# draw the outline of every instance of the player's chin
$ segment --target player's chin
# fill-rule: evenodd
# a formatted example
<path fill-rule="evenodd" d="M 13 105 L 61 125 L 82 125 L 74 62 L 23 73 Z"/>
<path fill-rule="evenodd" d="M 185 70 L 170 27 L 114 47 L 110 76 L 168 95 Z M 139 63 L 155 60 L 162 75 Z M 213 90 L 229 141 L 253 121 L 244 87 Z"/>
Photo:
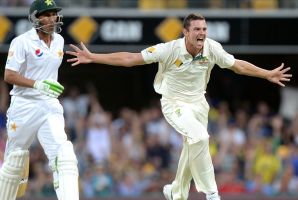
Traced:
<path fill-rule="evenodd" d="M 44 30 L 48 32 L 54 32 L 55 28 L 55 25 L 46 25 L 48 26 L 44 26 Z"/>
<path fill-rule="evenodd" d="M 202 42 L 196 44 L 196 48 L 199 49 L 203 48 L 204 43 Z"/>
<path fill-rule="evenodd" d="M 55 29 L 53 28 L 47 28 L 49 29 L 45 29 L 45 32 L 49 34 L 53 34 Z"/>

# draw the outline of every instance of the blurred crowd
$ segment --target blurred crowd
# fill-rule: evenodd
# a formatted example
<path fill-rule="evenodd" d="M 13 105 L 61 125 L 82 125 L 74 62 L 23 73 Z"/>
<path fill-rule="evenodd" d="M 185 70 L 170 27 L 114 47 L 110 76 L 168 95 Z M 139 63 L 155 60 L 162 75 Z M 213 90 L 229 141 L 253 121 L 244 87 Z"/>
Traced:
<path fill-rule="evenodd" d="M 100 98 L 94 86 L 89 83 L 84 91 L 75 86 L 69 86 L 67 91 L 60 99 L 64 109 L 66 129 L 69 139 L 73 142 L 78 161 L 80 176 L 80 189 L 82 197 L 89 198 L 114 197 L 137 197 L 143 195 L 161 195 L 161 190 L 164 184 L 171 182 L 175 175 L 178 159 L 182 145 L 182 138 L 165 120 L 161 112 L 159 102 L 154 103 L 137 111 L 124 107 L 115 114 L 104 109 L 100 102 Z M 261 194 L 270 196 L 283 195 L 298 195 L 298 109 L 296 116 L 291 119 L 287 119 L 278 114 L 273 112 L 266 102 L 260 102 L 256 105 L 247 105 L 239 106 L 232 111 L 228 103 L 208 98 L 210 108 L 208 130 L 210 134 L 210 152 L 212 156 L 218 185 L 220 193 L 246 193 Z M 51 197 L 55 195 L 52 184 L 52 175 L 45 156 L 39 142 L 35 141 L 30 150 L 30 176 L 27 196 Z M 6 119 L 5 115 L 9 101 L 9 86 L 0 80 L 0 167 L 3 161 L 3 154 L 5 147 L 6 131 L 5 124 Z M 195 191 L 193 183 L 190 190 Z"/>
<path fill-rule="evenodd" d="M 65 7 L 79 7 L 77 6 L 92 7 L 117 8 L 129 8 L 152 9 L 156 9 L 187 8 L 232 8 L 255 9 L 275 9 L 286 8 L 293 9 L 298 8 L 298 0 L 83 0 L 85 1 L 77 0 L 56 0 L 55 2 L 59 5 Z M 0 0 L 0 6 L 27 6 L 31 4 L 34 0 Z"/>

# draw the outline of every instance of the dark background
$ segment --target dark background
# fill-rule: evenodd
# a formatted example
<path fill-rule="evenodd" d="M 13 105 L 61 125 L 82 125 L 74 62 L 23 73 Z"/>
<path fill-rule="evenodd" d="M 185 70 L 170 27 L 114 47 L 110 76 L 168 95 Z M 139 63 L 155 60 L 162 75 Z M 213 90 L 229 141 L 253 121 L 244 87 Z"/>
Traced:
<path fill-rule="evenodd" d="M 95 64 L 81 65 L 72 68 L 66 61 L 69 56 L 65 55 L 63 63 L 60 68 L 59 81 L 66 86 L 66 93 L 68 88 L 73 85 L 79 87 L 84 93 L 86 90 L 86 85 L 92 83 L 96 86 L 99 98 L 104 108 L 115 113 L 123 106 L 127 106 L 138 110 L 151 104 L 154 100 L 158 100 L 160 96 L 154 92 L 153 85 L 154 77 L 157 70 L 157 64 L 128 68 L 119 67 Z M 280 103 L 280 87 L 262 79 L 238 75 L 229 70 L 219 68 L 218 66 L 215 66 L 212 72 L 209 84 L 208 83 L 207 94 L 214 100 L 224 100 L 229 102 L 232 108 L 244 103 L 248 103 L 252 105 L 259 101 L 266 101 L 273 109 L 277 111 Z M 272 55 L 263 54 L 259 55 L 233 55 L 239 59 L 243 59 L 251 62 L 263 68 L 272 69 L 284 62 L 286 66 L 290 66 L 293 77 L 291 82 L 286 85 L 297 87 L 298 69 L 298 62 L 297 55 Z M 0 56 L 0 66 L 5 66 L 6 54 L 2 53 Z M 1 67 L 1 78 L 3 78 L 4 67 Z"/>

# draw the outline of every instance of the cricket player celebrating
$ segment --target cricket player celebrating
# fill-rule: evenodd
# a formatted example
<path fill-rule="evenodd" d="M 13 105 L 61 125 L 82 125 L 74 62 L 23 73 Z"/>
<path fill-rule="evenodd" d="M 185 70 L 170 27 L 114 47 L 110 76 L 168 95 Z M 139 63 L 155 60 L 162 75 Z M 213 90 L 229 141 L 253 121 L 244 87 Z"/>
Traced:
<path fill-rule="evenodd" d="M 57 99 L 64 89 L 62 85 L 57 82 L 58 74 L 58 70 L 63 58 L 64 39 L 58 34 L 61 30 L 62 21 L 62 16 L 57 13 L 62 9 L 52 0 L 35 0 L 31 5 L 29 13 L 29 20 L 32 24 L 33 28 L 27 32 L 15 38 L 11 43 L 5 68 L 4 80 L 14 86 L 10 93 L 11 97 L 11 101 L 10 106 L 7 112 L 7 127 L 8 137 L 6 146 L 4 163 L 0 172 L 0 200 L 14 200 L 18 197 L 24 195 L 24 185 L 26 185 L 26 170 L 28 174 L 28 158 L 29 154 L 28 150 L 36 135 L 49 161 L 50 166 L 53 171 L 54 187 L 59 200 L 79 200 L 78 187 L 78 177 L 77 160 L 74 152 L 72 143 L 68 141 L 64 128 L 63 108 Z"/>
<path fill-rule="evenodd" d="M 207 200 L 219 200 L 220 198 L 215 180 L 213 164 L 209 152 L 209 135 L 207 131 L 207 125 L 209 106 L 204 95 L 210 76 L 211 71 L 215 64 L 223 68 L 227 68 L 239 74 L 258 77 L 266 79 L 271 82 L 284 86 L 283 81 L 290 81 L 291 74 L 286 74 L 291 68 L 284 68 L 284 64 L 272 70 L 265 70 L 245 61 L 236 59 L 222 48 L 221 44 L 211 39 L 207 38 L 207 26 L 204 16 L 197 14 L 190 14 L 184 19 L 183 26 L 183 31 L 184 37 L 170 42 L 158 44 L 148 48 L 138 53 L 121 52 L 106 54 L 96 54 L 92 53 L 81 43 L 82 49 L 72 45 L 70 46 L 75 50 L 65 52 L 75 57 L 67 60 L 72 63 L 72 67 L 81 63 L 100 63 L 104 64 L 128 67 L 147 64 L 155 62 L 159 62 L 159 68 L 155 78 L 154 85 L 155 90 L 162 95 L 161 103 L 162 107 L 162 112 L 167 120 L 177 131 L 183 135 L 184 142 L 178 165 L 176 176 L 174 180 L 171 184 L 164 186 L 163 192 L 167 200 L 185 200 L 188 198 L 191 179 L 193 178 L 198 191 L 205 192 Z"/>

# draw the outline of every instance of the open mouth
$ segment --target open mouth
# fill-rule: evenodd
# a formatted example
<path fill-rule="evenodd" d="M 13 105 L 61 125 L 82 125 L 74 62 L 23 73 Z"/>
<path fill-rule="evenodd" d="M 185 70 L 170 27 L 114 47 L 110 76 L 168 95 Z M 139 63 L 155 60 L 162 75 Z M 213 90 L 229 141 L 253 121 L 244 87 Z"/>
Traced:
<path fill-rule="evenodd" d="M 202 38 L 197 38 L 198 43 L 199 42 L 203 42 L 205 40 Z"/>

